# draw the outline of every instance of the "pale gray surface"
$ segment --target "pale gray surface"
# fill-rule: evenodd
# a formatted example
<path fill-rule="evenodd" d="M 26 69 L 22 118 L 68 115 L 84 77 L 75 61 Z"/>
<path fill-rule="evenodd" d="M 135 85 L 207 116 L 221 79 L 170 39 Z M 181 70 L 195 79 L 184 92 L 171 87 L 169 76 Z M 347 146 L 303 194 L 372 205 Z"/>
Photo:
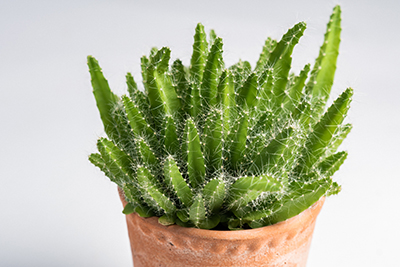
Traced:
<path fill-rule="evenodd" d="M 119 94 L 125 93 L 124 74 L 129 71 L 140 81 L 139 58 L 154 46 L 171 46 L 173 58 L 180 57 L 187 65 L 190 59 L 194 28 L 197 22 L 202 22 L 208 30 L 212 28 L 224 39 L 225 60 L 228 65 L 242 58 L 254 63 L 267 36 L 278 38 L 297 21 L 305 20 L 309 26 L 294 53 L 293 67 L 298 71 L 306 62 L 313 62 L 317 55 L 331 10 L 338 1 L 274 1 L 218 1 L 3 1 L 0 6 L 0 84 L 1 88 L 0 129 L 0 266 L 132 266 L 126 227 L 115 185 L 87 161 L 88 154 L 96 151 L 96 138 L 104 135 L 100 119 L 91 90 L 89 74 L 86 65 L 86 56 L 90 54 L 98 59 L 112 88 Z M 397 226 L 400 217 L 398 211 L 400 180 L 399 170 L 400 92 L 398 87 L 399 57 L 400 1 L 352 1 L 341 2 L 343 13 L 342 42 L 333 92 L 335 97 L 348 86 L 355 88 L 355 97 L 349 119 L 354 125 L 353 131 L 343 146 L 350 154 L 347 161 L 335 177 L 343 186 L 343 193 L 327 200 L 318 221 L 309 258 L 309 267 L 366 266 L 393 266 L 397 264 L 400 233 Z"/>

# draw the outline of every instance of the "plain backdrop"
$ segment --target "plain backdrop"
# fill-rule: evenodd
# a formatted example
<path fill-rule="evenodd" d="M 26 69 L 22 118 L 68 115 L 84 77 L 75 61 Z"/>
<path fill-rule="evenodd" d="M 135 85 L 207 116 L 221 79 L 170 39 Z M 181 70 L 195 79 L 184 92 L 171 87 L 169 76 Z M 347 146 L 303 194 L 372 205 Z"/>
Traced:
<path fill-rule="evenodd" d="M 224 41 L 225 64 L 230 65 L 241 59 L 255 63 L 267 36 L 279 39 L 285 31 L 299 21 L 306 21 L 308 28 L 294 51 L 293 68 L 297 72 L 308 62 L 313 63 L 317 56 L 331 11 L 336 4 L 342 4 L 342 39 L 332 98 L 337 96 L 348 87 L 354 87 L 355 94 L 348 120 L 354 124 L 354 129 L 341 147 L 349 152 L 349 157 L 334 178 L 343 185 L 343 192 L 327 200 L 318 219 L 309 257 L 309 267 L 366 266 L 397 266 L 400 234 L 398 226 L 399 214 L 400 90 L 399 85 L 400 2 L 395 0 L 367 1 L 353 0 L 341 1 L 220 1 L 216 0 L 188 1 L 122 1 L 88 0 L 50 1 L 0 0 L 0 266 L 133 266 L 124 217 L 115 185 L 87 160 L 88 155 L 96 151 L 96 141 L 104 132 L 92 92 L 86 61 L 87 55 L 93 55 L 98 59 L 113 90 L 120 95 L 126 92 L 125 73 L 130 71 L 140 84 L 140 56 L 149 53 L 151 47 L 170 46 L 173 59 L 180 58 L 188 66 L 192 50 L 194 27 L 201 21 L 208 31 L 213 28 Z"/>

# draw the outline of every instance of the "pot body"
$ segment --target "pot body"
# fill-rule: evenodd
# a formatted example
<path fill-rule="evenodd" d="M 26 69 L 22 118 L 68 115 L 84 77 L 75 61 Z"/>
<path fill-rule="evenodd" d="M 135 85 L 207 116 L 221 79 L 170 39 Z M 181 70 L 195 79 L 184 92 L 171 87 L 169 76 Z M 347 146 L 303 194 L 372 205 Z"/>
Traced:
<path fill-rule="evenodd" d="M 183 227 L 176 225 L 166 226 L 159 224 L 157 217 L 143 218 L 135 213 L 129 214 L 126 218 L 134 265 L 136 267 L 163 266 L 184 267 L 207 266 L 261 266 L 276 267 L 280 266 L 295 267 L 305 267 L 307 259 L 317 215 L 318 215 L 325 199 L 323 198 L 311 207 L 300 214 L 288 220 L 269 226 L 255 229 L 232 231 L 217 231 Z M 126 202 L 121 191 L 120 196 L 124 206 Z"/>

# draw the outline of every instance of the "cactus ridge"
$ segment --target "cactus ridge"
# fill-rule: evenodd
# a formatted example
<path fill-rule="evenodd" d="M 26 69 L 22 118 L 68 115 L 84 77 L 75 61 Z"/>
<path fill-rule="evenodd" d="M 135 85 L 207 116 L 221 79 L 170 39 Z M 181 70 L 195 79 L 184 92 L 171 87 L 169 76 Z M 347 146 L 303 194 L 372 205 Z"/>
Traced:
<path fill-rule="evenodd" d="M 314 65 L 307 64 L 298 75 L 291 72 L 292 53 L 307 27 L 304 22 L 300 22 L 287 31 L 279 41 L 268 38 L 254 67 L 248 62 L 242 60 L 226 69 L 223 59 L 223 42 L 212 29 L 208 39 L 203 25 L 199 23 L 195 30 L 192 58 L 188 67 L 177 58 L 170 66 L 171 50 L 167 47 L 151 49 L 150 55 L 141 57 L 141 63 L 144 92 L 139 90 L 132 74 L 126 74 L 128 94 L 119 98 L 111 91 L 96 59 L 88 55 L 88 63 L 95 98 L 108 138 L 100 138 L 97 143 L 99 153 L 90 154 L 89 160 L 124 191 L 128 203 L 122 212 L 126 214 L 136 212 L 142 217 L 158 216 L 160 223 L 166 225 L 175 224 L 206 229 L 233 229 L 256 228 L 280 222 L 298 214 L 312 205 L 322 197 L 337 194 L 342 187 L 331 178 L 347 158 L 347 152 L 337 150 L 352 128 L 351 124 L 344 124 L 353 93 L 351 88 L 344 91 L 329 108 L 325 108 L 333 82 L 340 40 L 340 7 L 336 6 L 328 24 L 323 44 Z"/>

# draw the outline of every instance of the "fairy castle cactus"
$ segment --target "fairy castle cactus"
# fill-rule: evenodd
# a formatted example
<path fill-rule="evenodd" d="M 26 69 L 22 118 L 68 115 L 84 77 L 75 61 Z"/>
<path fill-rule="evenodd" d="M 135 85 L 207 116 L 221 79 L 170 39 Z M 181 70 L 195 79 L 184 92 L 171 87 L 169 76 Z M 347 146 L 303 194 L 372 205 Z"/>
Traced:
<path fill-rule="evenodd" d="M 144 92 L 140 91 L 132 75 L 128 73 L 126 77 L 129 96 L 118 97 L 110 89 L 95 58 L 88 56 L 88 62 L 94 94 L 108 138 L 100 138 L 97 144 L 99 152 L 90 155 L 89 160 L 124 191 L 128 203 L 123 212 L 127 214 L 135 212 L 144 217 L 158 216 L 160 223 L 167 225 L 175 223 L 182 226 L 206 229 L 237 229 L 262 227 L 285 220 L 302 212 L 322 197 L 338 193 L 341 187 L 330 179 L 347 157 L 347 152 L 337 152 L 338 148 L 351 129 L 351 125 L 344 123 L 353 92 L 350 88 L 344 91 L 329 108 L 325 107 L 332 87 L 337 60 L 341 28 L 340 7 L 336 6 L 328 24 L 323 44 L 312 70 L 308 63 L 298 75 L 290 73 L 293 50 L 307 26 L 303 21 L 287 31 L 279 42 L 268 38 L 254 69 L 246 60 L 227 68 L 222 60 L 223 43 L 213 30 L 207 40 L 203 25 L 198 24 L 195 31 L 192 57 L 188 68 L 177 58 L 170 67 L 170 48 L 151 49 L 149 57 L 143 56 L 141 62 Z"/>

